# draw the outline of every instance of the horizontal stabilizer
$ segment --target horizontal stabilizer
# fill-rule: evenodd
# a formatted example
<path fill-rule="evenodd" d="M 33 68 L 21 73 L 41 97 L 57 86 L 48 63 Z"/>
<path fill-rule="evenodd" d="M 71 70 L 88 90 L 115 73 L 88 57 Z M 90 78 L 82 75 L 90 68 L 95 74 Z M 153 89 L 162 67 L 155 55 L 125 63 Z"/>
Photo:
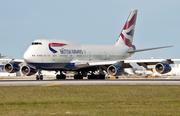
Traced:
<path fill-rule="evenodd" d="M 132 53 L 139 52 L 152 50 L 165 48 L 172 47 L 174 46 L 165 46 L 163 47 L 158 47 L 154 48 L 142 49 L 130 51 L 127 53 Z"/>

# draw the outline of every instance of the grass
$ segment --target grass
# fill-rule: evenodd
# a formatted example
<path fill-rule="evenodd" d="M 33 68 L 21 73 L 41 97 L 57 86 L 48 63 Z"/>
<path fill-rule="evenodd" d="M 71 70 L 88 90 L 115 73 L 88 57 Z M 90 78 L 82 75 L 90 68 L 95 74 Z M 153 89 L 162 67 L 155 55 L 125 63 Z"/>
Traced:
<path fill-rule="evenodd" d="M 126 86 L 104 85 L 89 85 L 87 86 L 62 86 L 44 87 L 40 86 L 30 87 L 0 87 L 0 115 L 9 116 L 34 115 L 56 115 L 67 116 L 71 115 L 76 116 L 111 116 L 124 115 L 122 116 L 131 115 L 160 115 L 158 116 L 174 115 L 172 116 L 180 115 L 180 86 Z"/>

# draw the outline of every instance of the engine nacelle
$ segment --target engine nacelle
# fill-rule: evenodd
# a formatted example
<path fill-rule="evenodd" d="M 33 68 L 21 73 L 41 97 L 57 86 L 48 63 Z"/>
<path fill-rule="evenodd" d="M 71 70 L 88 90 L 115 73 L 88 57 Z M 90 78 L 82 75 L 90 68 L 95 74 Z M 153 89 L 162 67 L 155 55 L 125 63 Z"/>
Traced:
<path fill-rule="evenodd" d="M 4 67 L 5 71 L 9 73 L 14 73 L 19 71 L 20 70 L 20 66 L 14 63 L 8 62 L 10 63 L 5 64 Z"/>
<path fill-rule="evenodd" d="M 33 75 L 33 74 L 37 73 L 37 69 L 35 69 L 27 65 L 28 66 L 23 66 L 21 69 L 21 71 L 24 75 L 29 76 Z"/>
<path fill-rule="evenodd" d="M 171 71 L 171 66 L 167 65 L 169 64 L 162 63 L 158 63 L 157 65 L 156 63 L 155 69 L 158 73 L 163 74 L 167 73 Z"/>
<path fill-rule="evenodd" d="M 116 65 L 112 65 L 107 68 L 107 72 L 111 75 L 115 76 L 119 76 L 120 74 L 124 73 L 124 69 L 121 67 Z"/>

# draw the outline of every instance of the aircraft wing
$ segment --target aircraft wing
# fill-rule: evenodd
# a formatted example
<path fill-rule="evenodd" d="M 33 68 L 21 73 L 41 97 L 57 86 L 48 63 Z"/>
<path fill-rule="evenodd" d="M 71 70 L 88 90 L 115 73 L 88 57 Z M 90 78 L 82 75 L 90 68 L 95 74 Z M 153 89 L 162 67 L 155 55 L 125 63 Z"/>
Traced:
<path fill-rule="evenodd" d="M 18 65 L 21 63 L 26 62 L 22 59 L 12 59 L 10 62 L 14 63 Z"/>
<path fill-rule="evenodd" d="M 110 65 L 113 64 L 117 62 L 117 60 L 115 61 L 73 61 L 74 64 L 75 62 L 75 66 L 80 68 L 84 68 L 94 66 L 99 66 L 104 65 L 102 66 L 106 65 Z"/>
<path fill-rule="evenodd" d="M 13 62 L 17 64 L 23 63 L 26 62 L 22 59 L 12 59 L 11 63 L 12 62 Z"/>
<path fill-rule="evenodd" d="M 5 58 L 0 58 L 0 62 L 7 61 L 9 61 L 6 63 L 11 62 L 17 64 L 19 64 L 25 62 L 23 59 L 17 59 Z"/>
<path fill-rule="evenodd" d="M 180 61 L 180 59 L 137 59 L 135 60 L 124 60 L 125 63 L 136 63 L 140 66 L 144 66 L 142 67 L 147 68 L 148 65 L 156 65 L 156 64 L 161 62 L 162 63 L 169 64 L 167 65 L 174 64 L 174 61 Z"/>
<path fill-rule="evenodd" d="M 169 64 L 167 65 L 172 64 L 174 64 L 174 61 L 180 61 L 180 59 L 137 59 L 135 60 L 122 60 L 106 61 L 86 61 L 88 62 L 84 61 L 75 61 L 75 66 L 81 68 L 83 68 L 95 66 L 108 66 L 113 64 L 116 65 L 121 66 L 123 68 L 131 68 L 133 67 L 129 64 L 132 63 L 136 63 L 140 66 L 142 66 L 146 68 L 147 68 L 147 65 L 156 65 L 156 64 L 161 62 L 164 63 Z"/>
<path fill-rule="evenodd" d="M 127 53 L 132 53 L 139 52 L 152 50 L 165 48 L 174 47 L 172 46 L 165 46 L 161 47 L 151 48 L 145 49 L 141 49 L 130 51 Z"/>

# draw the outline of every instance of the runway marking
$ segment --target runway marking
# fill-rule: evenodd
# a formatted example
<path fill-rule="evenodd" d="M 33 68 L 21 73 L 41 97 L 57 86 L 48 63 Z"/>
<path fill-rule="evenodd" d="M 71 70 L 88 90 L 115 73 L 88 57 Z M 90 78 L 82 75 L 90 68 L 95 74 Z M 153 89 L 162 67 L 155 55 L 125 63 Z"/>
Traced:
<path fill-rule="evenodd" d="M 54 86 L 62 84 L 63 83 L 56 83 L 52 82 L 52 84 L 42 85 L 45 86 Z"/>

